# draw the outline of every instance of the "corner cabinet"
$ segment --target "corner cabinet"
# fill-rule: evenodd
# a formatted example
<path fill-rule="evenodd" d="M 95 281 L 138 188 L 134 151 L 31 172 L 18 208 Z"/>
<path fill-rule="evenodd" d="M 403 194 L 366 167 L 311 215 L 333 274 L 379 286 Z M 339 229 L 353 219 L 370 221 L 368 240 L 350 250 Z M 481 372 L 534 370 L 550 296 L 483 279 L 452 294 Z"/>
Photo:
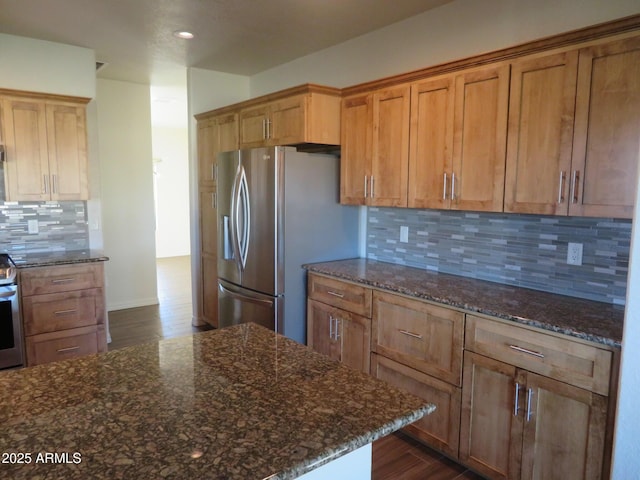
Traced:
<path fill-rule="evenodd" d="M 26 349 L 26 361 L 28 366 L 32 366 L 107 351 L 105 319 L 106 315 L 104 295 L 104 281 L 103 264 L 98 262 L 45 267 L 36 267 L 21 269 L 19 275 L 19 281 Z"/>
<path fill-rule="evenodd" d="M 370 373 L 371 300 L 371 289 L 314 274 L 308 275 L 307 326 L 307 343 L 311 348 L 351 367 L 366 373 Z"/>
<path fill-rule="evenodd" d="M 90 99 L 53 96 L 23 92 L 0 91 L 0 129 L 6 157 L 5 176 L 7 201 L 44 201 L 87 200 L 89 196 L 88 167 L 86 125 L 86 104 Z"/>
<path fill-rule="evenodd" d="M 491 479 L 601 479 L 605 457 L 608 399 L 612 369 L 612 352 L 590 345 L 490 319 L 467 315 L 461 431 L 460 461 Z"/>

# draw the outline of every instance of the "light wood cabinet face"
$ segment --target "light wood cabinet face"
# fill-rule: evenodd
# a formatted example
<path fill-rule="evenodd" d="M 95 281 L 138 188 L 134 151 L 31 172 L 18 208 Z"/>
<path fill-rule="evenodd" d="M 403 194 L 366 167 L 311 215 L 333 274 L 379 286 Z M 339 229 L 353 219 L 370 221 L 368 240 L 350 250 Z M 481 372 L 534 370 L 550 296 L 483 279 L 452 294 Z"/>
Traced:
<path fill-rule="evenodd" d="M 216 144 L 215 139 L 216 135 L 215 120 L 211 119 L 198 121 L 197 128 L 198 169 L 199 187 L 211 188 L 215 183 L 215 160 Z"/>
<path fill-rule="evenodd" d="M 450 189 L 451 190 L 451 209 L 501 212 L 503 208 L 508 103 L 509 93 L 509 65 L 499 65 L 457 75 L 455 81 L 455 96 L 453 142 L 453 170 Z"/>
<path fill-rule="evenodd" d="M 239 115 L 239 138 L 240 148 L 252 148 L 264 146 L 267 136 L 267 122 L 269 118 L 269 105 L 264 105 L 258 107 L 242 110 Z"/>
<path fill-rule="evenodd" d="M 586 48 L 580 50 L 573 155 L 573 168 L 577 177 L 569 209 L 569 215 L 577 215 L 631 218 L 634 202 L 635 184 L 638 168 L 638 153 L 640 149 L 640 44 L 640 38 L 636 37 Z"/>
<path fill-rule="evenodd" d="M 372 95 L 362 95 L 344 99 L 342 104 L 341 121 L 341 159 L 340 200 L 341 204 L 358 205 L 364 205 L 370 188 L 369 183 L 371 160 L 371 143 L 373 115 Z"/>
<path fill-rule="evenodd" d="M 371 317 L 371 305 L 372 293 L 371 289 L 358 285 L 310 273 L 308 277 L 308 296 L 313 299 L 366 317 Z"/>
<path fill-rule="evenodd" d="M 7 185 L 6 194 L 7 201 L 85 200 L 89 199 L 86 132 L 86 115 L 84 106 L 51 103 L 41 100 L 7 97 L 2 100 L 2 125 L 7 153 L 7 160 L 5 177 Z"/>
<path fill-rule="evenodd" d="M 548 56 L 518 61 L 512 65 L 511 78 L 509 120 L 504 211 L 509 212 L 566 215 L 570 196 L 569 189 L 578 58 L 577 50 Z"/>
<path fill-rule="evenodd" d="M 271 107 L 268 144 L 281 145 L 300 143 L 306 137 L 305 132 L 305 127 L 307 124 L 306 114 L 308 110 L 306 107 L 307 96 L 296 96 L 285 99 L 273 103 Z"/>
<path fill-rule="evenodd" d="M 369 189 L 369 204 L 378 206 L 407 207 L 407 192 L 409 136 L 410 92 L 409 86 L 401 86 L 374 93 L 373 106 L 373 133 L 371 175 Z"/>
<path fill-rule="evenodd" d="M 61 105 L 46 105 L 49 170 L 51 189 L 51 200 L 76 200 L 89 198 L 87 149 L 86 136 L 86 115 L 84 107 Z"/>
<path fill-rule="evenodd" d="M 445 453 L 453 458 L 457 458 L 459 437 L 461 394 L 461 389 L 389 359 L 372 353 L 371 371 L 372 375 L 393 385 L 403 389 L 436 405 L 436 409 L 433 413 L 406 427 L 408 433 Z"/>
<path fill-rule="evenodd" d="M 518 384 L 515 367 L 466 351 L 464 357 L 464 383 L 462 391 L 460 458 L 464 463 L 492 479 L 517 479 L 520 475 L 520 463 L 522 448 L 523 419 L 521 413 L 515 414 L 515 391 Z"/>
<path fill-rule="evenodd" d="M 458 386 L 461 384 L 463 339 L 464 331 L 464 314 L 451 309 L 437 306 L 391 294 L 375 291 L 373 297 L 373 335 L 372 350 L 378 353 Z"/>
<path fill-rule="evenodd" d="M 526 480 L 540 479 L 561 480 L 573 479 L 580 480 L 600 478 L 602 469 L 607 403 L 606 398 L 588 391 L 528 372 L 526 376 L 525 411 L 532 411 L 524 423 L 522 470 L 521 479 Z"/>
<path fill-rule="evenodd" d="M 425 208 L 448 209 L 450 205 L 450 194 L 448 189 L 452 171 L 453 124 L 454 88 L 453 75 L 444 78 L 422 82 L 411 86 L 411 111 L 408 204 L 409 208 Z"/>

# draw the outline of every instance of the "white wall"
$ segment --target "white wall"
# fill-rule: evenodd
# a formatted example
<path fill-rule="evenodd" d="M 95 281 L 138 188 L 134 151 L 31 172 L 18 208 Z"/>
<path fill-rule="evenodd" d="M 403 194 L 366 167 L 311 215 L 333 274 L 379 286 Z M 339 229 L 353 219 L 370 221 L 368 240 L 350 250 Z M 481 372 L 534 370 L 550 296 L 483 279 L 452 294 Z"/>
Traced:
<path fill-rule="evenodd" d="M 99 152 L 100 159 L 104 241 L 104 252 L 111 260 L 105 264 L 107 310 L 115 310 L 157 303 L 155 251 L 155 227 L 153 193 L 153 177 L 149 86 L 118 81 L 98 79 L 97 86 Z"/>
<path fill-rule="evenodd" d="M 153 165 L 156 200 L 156 257 L 184 256 L 190 254 L 189 155 L 189 139 L 187 126 L 188 121 L 185 109 L 184 116 L 185 128 L 175 128 L 152 126 Z"/>
<path fill-rule="evenodd" d="M 630 15 L 640 12 L 640 2 L 633 0 L 456 0 L 440 7 L 314 54 L 309 55 L 251 77 L 251 96 L 257 96 L 307 82 L 324 84 L 341 88 L 364 82 L 522 43 L 535 39 Z"/>

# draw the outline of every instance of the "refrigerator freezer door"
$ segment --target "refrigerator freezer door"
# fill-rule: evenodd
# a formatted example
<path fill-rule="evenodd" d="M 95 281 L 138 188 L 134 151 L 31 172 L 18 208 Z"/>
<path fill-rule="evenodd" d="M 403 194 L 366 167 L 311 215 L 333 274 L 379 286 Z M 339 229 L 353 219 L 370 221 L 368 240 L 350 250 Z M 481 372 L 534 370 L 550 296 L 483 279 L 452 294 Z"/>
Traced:
<path fill-rule="evenodd" d="M 219 328 L 242 323 L 253 322 L 275 331 L 281 332 L 281 328 L 276 329 L 276 325 L 282 324 L 279 320 L 282 310 L 282 297 L 276 297 L 265 295 L 238 287 L 223 280 L 219 280 L 218 288 L 219 292 Z"/>

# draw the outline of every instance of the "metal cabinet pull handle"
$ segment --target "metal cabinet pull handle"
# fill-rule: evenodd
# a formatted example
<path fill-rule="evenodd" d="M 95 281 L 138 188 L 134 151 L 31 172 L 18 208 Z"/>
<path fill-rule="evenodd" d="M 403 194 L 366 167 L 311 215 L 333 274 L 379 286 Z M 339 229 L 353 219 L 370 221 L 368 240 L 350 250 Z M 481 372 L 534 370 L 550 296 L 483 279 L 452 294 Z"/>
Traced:
<path fill-rule="evenodd" d="M 558 202 L 556 203 L 560 204 L 563 203 L 564 199 L 564 186 L 566 175 L 565 171 L 561 171 L 559 177 L 558 198 Z"/>
<path fill-rule="evenodd" d="M 77 350 L 79 349 L 79 346 L 73 346 L 75 347 L 70 347 L 59 349 L 58 348 L 57 353 L 64 353 Z"/>
<path fill-rule="evenodd" d="M 77 311 L 77 309 L 70 309 L 66 310 L 56 311 L 55 310 L 54 315 L 65 315 L 78 312 Z"/>
<path fill-rule="evenodd" d="M 455 173 L 452 173 L 451 190 L 451 197 L 450 197 L 452 201 L 455 201 L 456 199 L 455 185 L 456 181 Z"/>
<path fill-rule="evenodd" d="M 344 298 L 344 294 L 336 292 L 329 290 L 328 289 L 327 294 L 340 298 Z"/>
<path fill-rule="evenodd" d="M 370 180 L 370 186 L 371 198 L 373 198 L 375 197 L 374 188 L 374 177 L 375 176 L 371 175 Z"/>
<path fill-rule="evenodd" d="M 366 174 L 364 177 L 364 198 L 366 199 L 368 195 L 368 177 Z"/>
<path fill-rule="evenodd" d="M 531 418 L 532 415 L 531 406 L 533 394 L 533 389 L 529 387 L 527 397 L 527 404 L 526 421 L 529 422 Z"/>
<path fill-rule="evenodd" d="M 49 193 L 48 188 L 48 175 L 43 175 L 43 181 L 44 193 L 47 194 Z"/>
<path fill-rule="evenodd" d="M 579 199 L 578 198 L 578 190 L 579 172 L 576 170 L 574 170 L 572 176 L 571 191 L 572 201 L 574 204 L 578 203 Z"/>
<path fill-rule="evenodd" d="M 51 282 L 51 283 L 56 284 L 67 283 L 72 282 L 76 279 L 72 277 L 68 277 L 70 278 L 53 279 Z"/>
<path fill-rule="evenodd" d="M 57 182 L 57 176 L 58 175 L 54 174 L 52 176 L 52 193 L 58 193 Z"/>
<path fill-rule="evenodd" d="M 335 318 L 334 338 L 336 341 L 340 339 L 341 337 L 339 327 L 340 318 Z"/>
<path fill-rule="evenodd" d="M 423 335 L 414 333 L 406 330 L 401 329 L 397 330 L 402 334 L 415 338 L 420 339 L 424 338 L 423 337 Z"/>
<path fill-rule="evenodd" d="M 519 406 L 519 391 L 520 387 L 519 383 L 516 382 L 515 387 L 515 393 L 514 412 L 514 416 L 518 416 Z"/>
<path fill-rule="evenodd" d="M 509 345 L 509 348 L 519 352 L 534 356 L 540 358 L 545 358 L 544 354 L 515 345 Z"/>
<path fill-rule="evenodd" d="M 330 315 L 329 318 L 330 322 L 329 327 L 330 327 L 329 336 L 331 340 L 332 340 L 334 336 L 333 325 L 334 319 L 332 315 Z"/>
<path fill-rule="evenodd" d="M 443 187 L 443 194 L 442 199 L 445 200 L 447 199 L 446 189 L 447 187 L 447 173 L 445 172 L 443 176 L 444 176 Z"/>

